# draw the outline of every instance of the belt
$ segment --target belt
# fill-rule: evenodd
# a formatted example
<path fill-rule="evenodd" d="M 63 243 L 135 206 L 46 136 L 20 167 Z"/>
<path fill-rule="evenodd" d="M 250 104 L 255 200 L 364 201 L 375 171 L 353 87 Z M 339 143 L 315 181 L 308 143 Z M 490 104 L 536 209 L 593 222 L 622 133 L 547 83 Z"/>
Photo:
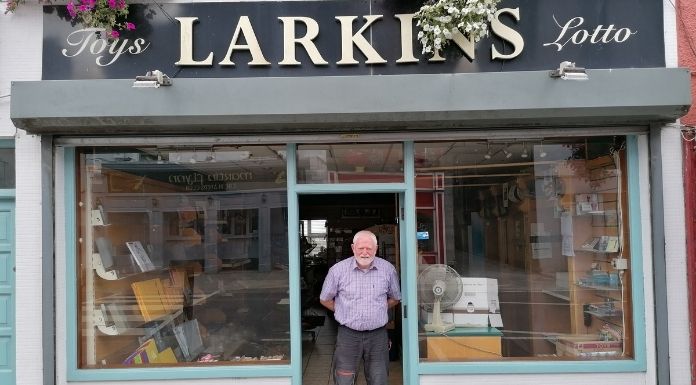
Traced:
<path fill-rule="evenodd" d="M 347 329 L 353 332 L 360 333 L 369 333 L 379 331 L 383 329 L 385 329 L 386 325 L 380 327 L 375 329 L 367 330 L 359 330 L 353 329 L 345 325 L 339 324 L 339 327 L 342 327 Z"/>

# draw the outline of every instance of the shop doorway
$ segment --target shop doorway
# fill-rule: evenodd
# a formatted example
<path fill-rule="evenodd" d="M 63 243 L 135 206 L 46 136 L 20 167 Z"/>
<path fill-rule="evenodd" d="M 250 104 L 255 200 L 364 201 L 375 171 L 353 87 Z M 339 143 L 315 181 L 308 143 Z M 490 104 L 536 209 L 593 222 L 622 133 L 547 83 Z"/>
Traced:
<path fill-rule="evenodd" d="M 331 384 L 331 369 L 337 325 L 332 313 L 323 308 L 319 302 L 319 296 L 324 279 L 330 266 L 352 255 L 351 247 L 353 236 L 359 230 L 367 229 L 375 233 L 378 239 L 378 247 L 377 256 L 389 260 L 400 272 L 400 255 L 398 218 L 399 206 L 399 195 L 392 193 L 372 193 L 368 194 L 349 194 L 299 195 L 300 241 L 300 266 L 302 343 L 303 359 L 302 363 L 303 385 Z M 401 315 L 399 305 L 390 313 L 390 321 L 387 326 L 391 341 L 389 378 L 391 384 L 402 384 Z M 365 384 L 364 375 L 361 368 L 356 384 Z"/>

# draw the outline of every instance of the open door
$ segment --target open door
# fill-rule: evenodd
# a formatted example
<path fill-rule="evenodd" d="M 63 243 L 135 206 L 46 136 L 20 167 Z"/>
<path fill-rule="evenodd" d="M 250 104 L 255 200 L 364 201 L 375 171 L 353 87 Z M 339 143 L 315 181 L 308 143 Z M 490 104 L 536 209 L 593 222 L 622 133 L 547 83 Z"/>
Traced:
<path fill-rule="evenodd" d="M 378 242 L 377 257 L 387 260 L 395 266 L 399 273 L 401 269 L 401 236 L 399 222 L 401 200 L 398 194 L 390 193 L 352 193 L 350 194 L 316 194 L 299 196 L 300 243 L 301 321 L 303 332 L 302 344 L 303 356 L 303 385 L 324 384 L 331 383 L 331 369 L 337 324 L 333 318 L 333 314 L 322 307 L 318 300 L 322 285 L 329 268 L 339 261 L 352 256 L 351 246 L 354 234 L 360 230 L 370 230 L 377 236 Z M 401 306 L 390 310 L 390 320 L 387 327 L 391 342 L 389 384 L 400 385 L 404 384 L 401 360 L 403 356 L 402 350 Z M 361 369 L 357 378 L 365 378 Z"/>

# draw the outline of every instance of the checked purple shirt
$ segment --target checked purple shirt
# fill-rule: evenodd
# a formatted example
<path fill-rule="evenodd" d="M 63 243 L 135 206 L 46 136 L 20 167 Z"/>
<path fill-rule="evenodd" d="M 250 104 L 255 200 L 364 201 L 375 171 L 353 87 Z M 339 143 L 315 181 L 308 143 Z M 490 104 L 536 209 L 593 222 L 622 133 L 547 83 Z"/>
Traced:
<path fill-rule="evenodd" d="M 397 272 L 394 266 L 386 260 L 376 257 L 371 266 L 366 272 L 359 269 L 354 257 L 349 257 L 331 267 L 324 282 L 320 296 L 320 300 L 335 300 L 335 319 L 341 324 L 354 330 L 363 331 L 376 329 L 388 324 L 387 298 L 401 300 L 401 295 Z"/>

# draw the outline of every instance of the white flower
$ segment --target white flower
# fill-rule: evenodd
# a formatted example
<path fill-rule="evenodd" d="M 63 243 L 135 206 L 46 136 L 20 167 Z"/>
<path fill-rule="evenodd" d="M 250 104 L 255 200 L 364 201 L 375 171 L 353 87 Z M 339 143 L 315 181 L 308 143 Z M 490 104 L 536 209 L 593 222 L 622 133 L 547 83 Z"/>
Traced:
<path fill-rule="evenodd" d="M 423 31 L 419 31 L 418 36 L 417 34 L 418 39 L 422 39 L 424 35 L 424 32 Z"/>
<path fill-rule="evenodd" d="M 443 29 L 443 34 L 446 39 L 451 39 L 452 37 L 452 32 L 451 34 L 450 30 L 445 29 L 444 31 Z"/>
<path fill-rule="evenodd" d="M 435 35 L 439 35 L 441 32 L 440 28 L 438 27 L 440 26 L 436 26 L 433 30 L 433 31 Z"/>
<path fill-rule="evenodd" d="M 440 45 L 442 41 L 441 38 L 439 38 L 439 37 L 435 39 L 434 42 L 435 45 L 438 46 Z"/>
<path fill-rule="evenodd" d="M 425 48 L 424 46 L 424 53 L 428 53 L 432 51 L 432 48 L 430 46 L 426 46 Z"/>

